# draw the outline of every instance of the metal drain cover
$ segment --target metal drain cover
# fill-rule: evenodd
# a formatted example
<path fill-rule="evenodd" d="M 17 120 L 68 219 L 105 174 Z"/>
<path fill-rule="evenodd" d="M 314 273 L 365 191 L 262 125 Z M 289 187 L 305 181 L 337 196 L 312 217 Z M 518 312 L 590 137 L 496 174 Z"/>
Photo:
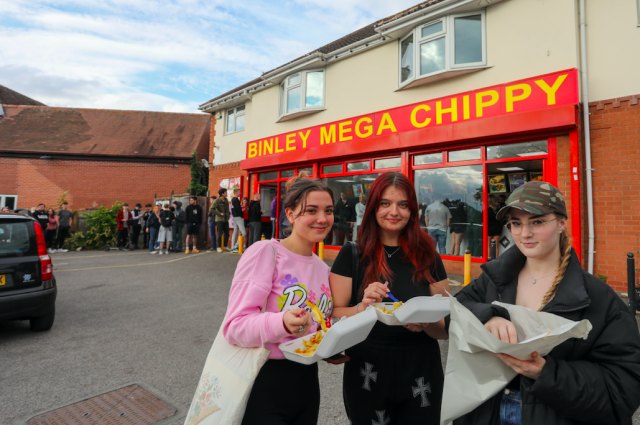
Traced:
<path fill-rule="evenodd" d="M 141 425 L 152 424 L 172 416 L 176 413 L 176 408 L 169 405 L 138 385 L 134 384 L 53 410 L 36 416 L 27 421 L 26 425 Z"/>

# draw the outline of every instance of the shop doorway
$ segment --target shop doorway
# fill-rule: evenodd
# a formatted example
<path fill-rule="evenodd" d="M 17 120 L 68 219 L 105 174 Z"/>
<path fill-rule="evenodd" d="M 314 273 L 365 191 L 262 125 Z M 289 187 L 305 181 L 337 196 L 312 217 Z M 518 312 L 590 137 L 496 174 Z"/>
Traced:
<path fill-rule="evenodd" d="M 487 186 L 489 190 L 487 214 L 488 215 L 487 236 L 488 249 L 490 249 L 491 240 L 495 240 L 497 245 L 496 253 L 498 256 L 507 249 L 513 246 L 514 242 L 509 232 L 505 227 L 506 219 L 500 220 L 496 220 L 496 214 L 500 208 L 504 207 L 506 201 L 512 192 L 525 183 L 529 181 L 543 181 L 543 160 L 524 160 L 522 161 L 516 161 L 492 163 L 487 163 Z"/>

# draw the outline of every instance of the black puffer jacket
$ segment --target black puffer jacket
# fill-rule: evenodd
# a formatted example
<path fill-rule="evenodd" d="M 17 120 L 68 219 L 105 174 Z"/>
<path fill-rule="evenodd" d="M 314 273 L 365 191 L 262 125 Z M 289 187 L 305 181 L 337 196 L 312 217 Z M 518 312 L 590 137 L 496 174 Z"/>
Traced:
<path fill-rule="evenodd" d="M 632 424 L 632 416 L 640 404 L 640 336 L 635 318 L 629 313 L 626 305 L 610 287 L 581 268 L 577 255 L 573 251 L 571 261 L 554 297 L 542 310 L 574 321 L 589 320 L 593 327 L 587 340 L 571 339 L 559 345 L 545 357 L 546 363 L 539 378 L 534 380 L 521 376 L 520 384 L 522 395 L 522 425 L 587 424 Z M 508 312 L 503 308 L 490 305 L 493 301 L 515 304 L 517 287 L 515 279 L 524 266 L 526 257 L 514 246 L 496 259 L 483 265 L 483 274 L 460 292 L 455 297 L 484 323 L 496 314 L 509 319 Z M 494 425 L 498 417 L 502 391 L 473 411 L 453 422 L 457 425 Z"/>

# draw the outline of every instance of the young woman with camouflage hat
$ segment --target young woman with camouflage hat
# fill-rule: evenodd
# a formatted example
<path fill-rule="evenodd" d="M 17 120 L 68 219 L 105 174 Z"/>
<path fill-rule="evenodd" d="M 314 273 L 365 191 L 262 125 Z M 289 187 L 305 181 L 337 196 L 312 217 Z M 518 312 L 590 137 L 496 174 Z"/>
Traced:
<path fill-rule="evenodd" d="M 586 340 L 571 339 L 559 345 L 544 358 L 534 352 L 529 359 L 524 361 L 502 354 L 497 355 L 519 375 L 505 389 L 471 412 L 456 420 L 454 424 L 492 425 L 531 424 L 631 424 L 632 415 L 640 405 L 640 337 L 636 322 L 619 296 L 605 283 L 583 270 L 566 231 L 568 218 L 564 198 L 558 189 L 546 182 L 529 182 L 513 192 L 497 216 L 499 220 L 505 217 L 516 246 L 506 251 L 496 260 L 482 265 L 483 274 L 457 295 L 457 299 L 479 318 L 490 332 L 502 341 L 517 343 L 517 334 L 507 310 L 490 303 L 497 301 L 519 305 L 560 316 L 573 321 L 589 320 L 593 327 Z"/>

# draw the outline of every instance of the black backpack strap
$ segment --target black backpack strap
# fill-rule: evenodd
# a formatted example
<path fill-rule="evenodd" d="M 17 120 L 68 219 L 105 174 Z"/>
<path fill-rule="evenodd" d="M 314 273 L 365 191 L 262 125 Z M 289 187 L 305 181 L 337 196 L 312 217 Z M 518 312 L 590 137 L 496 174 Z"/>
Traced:
<path fill-rule="evenodd" d="M 352 241 L 348 242 L 351 246 L 352 256 L 352 287 L 351 302 L 351 306 L 355 306 L 357 303 L 359 287 L 358 281 L 359 273 L 359 259 L 357 243 Z"/>

